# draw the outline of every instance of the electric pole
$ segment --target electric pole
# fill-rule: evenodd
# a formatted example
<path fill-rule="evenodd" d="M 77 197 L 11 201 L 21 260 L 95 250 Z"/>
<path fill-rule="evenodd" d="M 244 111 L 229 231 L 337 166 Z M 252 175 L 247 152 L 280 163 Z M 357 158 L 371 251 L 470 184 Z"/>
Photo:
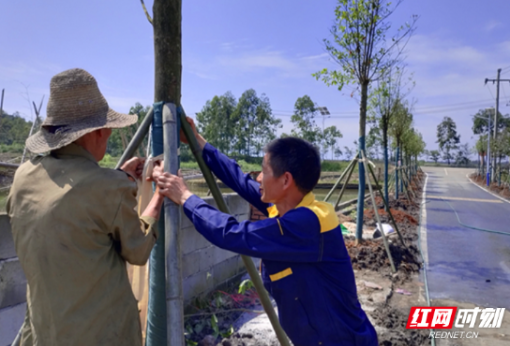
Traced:
<path fill-rule="evenodd" d="M 497 137 L 498 124 L 499 104 L 499 95 L 500 83 L 501 81 L 510 82 L 510 79 L 500 79 L 501 69 L 497 69 L 497 78 L 495 79 L 490 79 L 486 78 L 485 80 L 485 84 L 490 81 L 491 82 L 496 83 L 496 101 L 494 119 L 494 141 L 496 141 Z M 493 155 L 494 155 L 492 171 L 492 180 L 496 179 L 496 151 L 494 151 Z M 489 137 L 490 135 L 490 127 L 489 129 Z"/>

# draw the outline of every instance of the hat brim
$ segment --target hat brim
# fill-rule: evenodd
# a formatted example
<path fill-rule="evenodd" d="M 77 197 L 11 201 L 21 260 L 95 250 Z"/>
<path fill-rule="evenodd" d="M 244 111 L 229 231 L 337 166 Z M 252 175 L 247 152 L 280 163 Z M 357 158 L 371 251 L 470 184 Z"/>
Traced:
<path fill-rule="evenodd" d="M 119 113 L 111 109 L 109 109 L 104 120 L 92 119 L 89 121 L 85 121 L 82 123 L 62 128 L 62 131 L 57 131 L 54 133 L 49 132 L 43 125 L 39 132 L 29 137 L 26 141 L 26 147 L 30 152 L 38 154 L 61 148 L 75 141 L 86 134 L 101 128 L 122 128 L 134 124 L 138 119 L 137 115 L 131 115 Z"/>

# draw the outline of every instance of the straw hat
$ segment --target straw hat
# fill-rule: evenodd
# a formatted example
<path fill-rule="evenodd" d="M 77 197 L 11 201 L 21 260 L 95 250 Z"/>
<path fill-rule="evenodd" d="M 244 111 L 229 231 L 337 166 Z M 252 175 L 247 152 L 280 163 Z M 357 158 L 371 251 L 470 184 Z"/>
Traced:
<path fill-rule="evenodd" d="M 86 134 L 95 130 L 103 128 L 121 128 L 134 124 L 137 120 L 137 115 L 122 114 L 110 109 L 107 102 L 101 93 L 94 77 L 84 70 L 75 68 L 65 71 L 56 75 L 51 79 L 50 88 L 50 96 L 47 106 L 47 116 L 42 125 L 41 130 L 27 139 L 26 146 L 32 153 L 41 153 L 57 149 L 66 146 Z"/>

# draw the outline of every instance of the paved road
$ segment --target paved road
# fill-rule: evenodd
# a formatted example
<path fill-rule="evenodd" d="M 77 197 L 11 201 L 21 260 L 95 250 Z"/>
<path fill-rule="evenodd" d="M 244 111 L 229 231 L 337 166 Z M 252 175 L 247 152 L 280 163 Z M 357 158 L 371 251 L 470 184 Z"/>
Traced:
<path fill-rule="evenodd" d="M 466 176 L 473 171 L 469 169 L 426 167 L 422 169 L 428 174 L 426 189 L 426 200 L 424 216 L 425 232 L 422 244 L 426 244 L 424 254 L 429 264 L 427 274 L 431 299 L 449 299 L 461 302 L 467 302 L 486 307 L 503 307 L 510 308 L 510 204 L 501 200 L 471 183 Z M 509 232 L 508 236 L 473 230 L 460 225 L 451 206 L 456 210 L 461 222 L 470 226 L 504 232 Z"/>

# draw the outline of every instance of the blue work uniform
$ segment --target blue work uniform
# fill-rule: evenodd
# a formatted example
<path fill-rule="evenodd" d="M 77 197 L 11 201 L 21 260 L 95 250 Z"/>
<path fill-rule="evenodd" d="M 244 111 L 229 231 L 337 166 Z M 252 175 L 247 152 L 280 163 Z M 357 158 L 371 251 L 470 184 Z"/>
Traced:
<path fill-rule="evenodd" d="M 274 298 L 278 307 L 280 323 L 295 346 L 321 345 L 326 346 L 340 345 L 373 346 L 378 345 L 376 332 L 362 309 L 357 297 L 355 279 L 349 255 L 345 246 L 338 219 L 331 204 L 316 201 L 312 192 L 308 193 L 297 207 L 280 217 L 276 206 L 262 202 L 258 183 L 242 171 L 235 161 L 218 152 L 212 145 L 206 144 L 203 151 L 203 158 L 217 177 L 242 197 L 270 218 L 254 222 L 247 221 L 239 222 L 232 216 L 218 211 L 193 194 L 185 203 L 184 211 L 195 227 L 206 239 L 218 247 L 245 255 L 262 258 L 262 276 L 266 289 Z"/>

